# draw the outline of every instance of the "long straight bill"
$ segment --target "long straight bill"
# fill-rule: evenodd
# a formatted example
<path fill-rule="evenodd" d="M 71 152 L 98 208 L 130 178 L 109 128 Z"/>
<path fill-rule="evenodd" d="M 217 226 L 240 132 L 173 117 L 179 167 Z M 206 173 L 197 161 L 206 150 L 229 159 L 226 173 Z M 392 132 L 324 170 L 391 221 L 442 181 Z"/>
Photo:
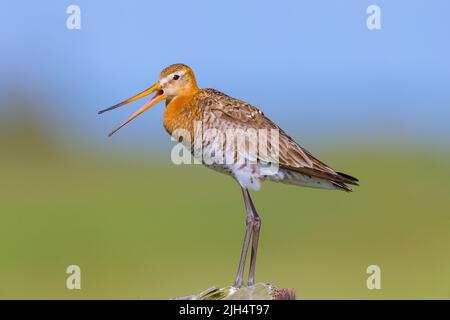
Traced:
<path fill-rule="evenodd" d="M 98 112 L 98 114 L 102 114 L 103 113 L 117 108 L 134 101 L 144 97 L 150 94 L 156 90 L 158 90 L 160 89 L 159 84 L 158 82 L 151 87 L 136 95 L 113 106 L 110 107 L 102 110 Z"/>
<path fill-rule="evenodd" d="M 108 136 L 110 137 L 116 132 L 127 124 L 135 118 L 156 104 L 164 99 L 165 99 L 165 95 L 160 92 L 162 91 L 158 91 L 156 95 L 148 102 L 131 116 L 124 122 L 119 126 L 109 133 Z"/>
<path fill-rule="evenodd" d="M 114 109 L 136 100 L 146 96 L 155 91 L 157 92 L 150 101 L 149 101 L 124 122 L 107 135 L 112 136 L 116 132 L 127 124 L 135 118 L 159 102 L 165 99 L 166 97 L 158 82 L 150 88 L 124 101 L 109 108 L 102 110 L 98 112 L 100 114 Z"/>

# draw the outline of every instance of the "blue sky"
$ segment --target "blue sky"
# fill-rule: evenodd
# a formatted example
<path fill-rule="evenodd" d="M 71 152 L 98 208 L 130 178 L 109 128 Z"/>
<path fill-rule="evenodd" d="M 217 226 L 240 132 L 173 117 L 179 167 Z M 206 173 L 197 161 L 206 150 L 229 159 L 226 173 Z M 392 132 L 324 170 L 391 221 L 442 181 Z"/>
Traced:
<path fill-rule="evenodd" d="M 96 115 L 96 111 L 120 101 L 146 88 L 154 82 L 162 68 L 173 63 L 182 62 L 193 67 L 201 87 L 212 87 L 257 106 L 292 135 L 310 141 L 315 138 L 356 137 L 382 138 L 386 135 L 413 140 L 447 143 L 450 132 L 450 1 L 424 1 L 246 1 L 74 1 L 3 1 L 0 16 L 0 92 L 4 98 L 12 90 L 22 90 L 43 103 L 46 112 L 51 113 L 57 127 L 82 140 L 104 143 L 106 133 L 143 104 L 143 100 L 101 117 Z M 115 135 L 115 143 L 141 144 L 145 141 L 169 141 L 160 122 L 164 108 L 161 103 Z M 382 30 L 371 31 L 366 28 L 366 9 L 371 3 L 381 7 Z M 66 9 L 71 3 L 81 7 L 81 30 L 67 30 L 66 25 Z M 10 111 L 3 106 L 0 115 L 7 116 Z"/>

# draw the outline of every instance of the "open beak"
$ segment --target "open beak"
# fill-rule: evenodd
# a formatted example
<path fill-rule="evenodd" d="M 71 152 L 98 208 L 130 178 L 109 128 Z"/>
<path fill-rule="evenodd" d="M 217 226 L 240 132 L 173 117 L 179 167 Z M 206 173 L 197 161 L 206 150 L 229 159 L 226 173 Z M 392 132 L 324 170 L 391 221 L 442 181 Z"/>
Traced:
<path fill-rule="evenodd" d="M 156 93 L 150 101 L 149 101 L 119 126 L 109 133 L 108 136 L 112 136 L 116 132 L 135 118 L 150 108 L 154 105 L 166 98 L 166 96 L 160 85 L 157 81 L 153 86 L 142 92 L 126 100 L 106 109 L 99 111 L 98 114 L 102 114 L 103 113 L 117 108 L 136 100 L 146 96 L 156 91 Z"/>

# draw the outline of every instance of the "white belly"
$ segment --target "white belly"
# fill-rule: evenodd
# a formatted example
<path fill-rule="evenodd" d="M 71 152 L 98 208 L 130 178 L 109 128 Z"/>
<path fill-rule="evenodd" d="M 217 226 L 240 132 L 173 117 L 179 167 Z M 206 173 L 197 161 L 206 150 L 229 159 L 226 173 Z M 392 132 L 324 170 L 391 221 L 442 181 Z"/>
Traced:
<path fill-rule="evenodd" d="M 327 180 L 321 179 L 282 169 L 279 169 L 274 175 L 263 175 L 259 174 L 258 165 L 253 165 L 241 166 L 236 164 L 228 165 L 217 164 L 207 165 L 205 163 L 205 166 L 216 171 L 233 176 L 240 185 L 245 188 L 255 190 L 259 190 L 261 186 L 261 181 L 269 181 L 295 185 L 299 186 L 324 189 L 340 189 Z"/>

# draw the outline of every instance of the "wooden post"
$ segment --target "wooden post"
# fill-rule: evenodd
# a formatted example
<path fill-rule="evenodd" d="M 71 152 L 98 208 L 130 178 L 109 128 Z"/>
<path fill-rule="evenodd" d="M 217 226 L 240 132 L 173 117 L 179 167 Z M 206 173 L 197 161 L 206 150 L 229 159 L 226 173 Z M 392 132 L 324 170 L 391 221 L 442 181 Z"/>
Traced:
<path fill-rule="evenodd" d="M 183 296 L 172 298 L 175 300 L 295 300 L 296 292 L 294 288 L 288 288 L 278 289 L 271 284 L 267 283 L 258 283 L 251 286 L 246 286 L 239 288 L 237 288 L 230 286 L 222 288 L 212 287 L 198 294 L 187 296 Z"/>

